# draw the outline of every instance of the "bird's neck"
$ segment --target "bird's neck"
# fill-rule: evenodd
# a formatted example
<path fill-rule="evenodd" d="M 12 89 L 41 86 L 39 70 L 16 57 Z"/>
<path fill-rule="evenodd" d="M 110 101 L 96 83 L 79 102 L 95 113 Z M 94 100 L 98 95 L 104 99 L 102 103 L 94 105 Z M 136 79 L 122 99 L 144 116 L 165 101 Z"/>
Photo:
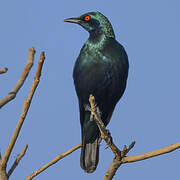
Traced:
<path fill-rule="evenodd" d="M 93 31 L 95 32 L 91 32 L 89 38 L 86 43 L 87 44 L 91 46 L 92 47 L 99 48 L 103 48 L 103 47 L 108 39 L 110 38 L 105 35 L 105 34 L 100 31 Z"/>

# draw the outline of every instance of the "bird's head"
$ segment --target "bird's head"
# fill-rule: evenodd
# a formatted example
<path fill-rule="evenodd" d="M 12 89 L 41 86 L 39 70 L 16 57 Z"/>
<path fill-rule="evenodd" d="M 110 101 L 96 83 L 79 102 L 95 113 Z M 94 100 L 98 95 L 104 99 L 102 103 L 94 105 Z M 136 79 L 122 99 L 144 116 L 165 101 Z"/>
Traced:
<path fill-rule="evenodd" d="M 115 37 L 113 29 L 111 24 L 107 18 L 102 14 L 99 12 L 90 12 L 88 13 L 87 13 L 75 18 L 70 18 L 63 20 L 66 22 L 75 23 L 80 25 L 90 33 L 90 35 L 103 34 L 104 34 L 109 37 Z"/>

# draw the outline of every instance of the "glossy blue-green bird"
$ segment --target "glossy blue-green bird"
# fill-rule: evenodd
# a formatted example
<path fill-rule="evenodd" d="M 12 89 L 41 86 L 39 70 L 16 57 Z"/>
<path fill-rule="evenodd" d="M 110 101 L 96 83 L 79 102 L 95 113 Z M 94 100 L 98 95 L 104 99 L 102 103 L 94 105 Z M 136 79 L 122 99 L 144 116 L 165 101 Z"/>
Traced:
<path fill-rule="evenodd" d="M 90 118 L 91 113 L 90 111 L 89 98 L 90 94 L 95 96 L 96 103 L 100 110 L 102 120 L 106 126 L 109 122 L 111 118 L 112 114 L 117 103 L 125 91 L 129 67 L 127 54 L 124 48 L 121 44 L 116 41 L 114 32 L 111 24 L 105 16 L 99 12 L 90 12 L 75 18 L 66 19 L 63 21 L 78 24 L 82 27 L 89 32 L 89 37 L 83 46 L 77 59 L 74 68 L 73 75 L 75 87 L 79 102 L 80 118 L 82 137 L 82 143 L 80 163 L 82 168 L 88 173 L 92 173 L 96 169 L 99 159 L 99 153 L 100 133 L 98 128 L 94 119 Z"/>

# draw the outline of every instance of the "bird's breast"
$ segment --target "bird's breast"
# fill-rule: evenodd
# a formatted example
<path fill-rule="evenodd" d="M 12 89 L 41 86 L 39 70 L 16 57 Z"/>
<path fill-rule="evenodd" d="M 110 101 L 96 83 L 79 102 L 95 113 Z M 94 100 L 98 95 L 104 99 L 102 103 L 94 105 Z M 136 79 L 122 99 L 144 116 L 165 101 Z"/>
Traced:
<path fill-rule="evenodd" d="M 78 96 L 81 101 L 88 103 L 89 95 L 92 94 L 100 101 L 105 100 L 108 104 L 111 100 L 115 104 L 119 99 L 122 95 L 125 89 L 128 70 L 128 64 L 123 62 L 126 61 L 122 47 L 122 46 L 113 47 L 117 45 L 114 45 L 109 44 L 104 49 L 92 48 L 94 47 L 89 48 L 86 44 L 82 49 L 79 56 L 76 61 L 74 68 L 73 74 L 74 82 L 76 90 Z"/>

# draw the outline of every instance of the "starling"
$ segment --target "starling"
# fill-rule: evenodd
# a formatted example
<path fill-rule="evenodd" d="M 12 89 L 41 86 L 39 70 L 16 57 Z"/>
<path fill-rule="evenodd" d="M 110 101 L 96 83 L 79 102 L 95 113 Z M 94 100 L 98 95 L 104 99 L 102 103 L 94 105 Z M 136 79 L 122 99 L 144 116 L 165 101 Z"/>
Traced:
<path fill-rule="evenodd" d="M 95 120 L 91 118 L 91 114 L 90 110 L 89 99 L 90 93 L 95 97 L 96 103 L 100 110 L 103 123 L 104 123 L 106 127 L 110 120 L 115 107 L 117 103 L 125 91 L 129 65 L 127 56 L 126 52 L 124 48 L 121 44 L 116 41 L 114 32 L 111 24 L 105 16 L 99 12 L 90 12 L 75 18 L 66 19 L 63 21 L 78 24 L 82 27 L 89 32 L 89 37 L 83 46 L 77 59 L 74 66 L 73 75 L 74 82 L 76 91 L 78 98 L 79 104 L 80 118 L 82 138 L 82 144 L 80 162 L 82 168 L 88 173 L 94 172 L 97 166 L 99 159 L 99 155 L 100 133 Z"/>

